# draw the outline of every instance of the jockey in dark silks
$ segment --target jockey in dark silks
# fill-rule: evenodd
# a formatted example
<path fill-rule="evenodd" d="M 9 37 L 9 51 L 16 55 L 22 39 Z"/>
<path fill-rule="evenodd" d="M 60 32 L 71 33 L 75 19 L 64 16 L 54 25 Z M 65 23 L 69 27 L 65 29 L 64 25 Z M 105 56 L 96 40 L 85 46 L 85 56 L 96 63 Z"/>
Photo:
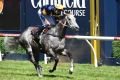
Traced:
<path fill-rule="evenodd" d="M 41 20 L 44 27 L 55 26 L 60 19 L 61 19 L 64 7 L 62 6 L 64 5 L 58 4 L 56 5 L 46 5 L 41 8 L 38 10 L 38 14 Z"/>
<path fill-rule="evenodd" d="M 42 7 L 38 10 L 38 14 L 40 19 L 41 20 L 43 25 L 42 26 L 44 27 L 40 27 L 40 31 L 37 29 L 33 29 L 31 32 L 32 35 L 34 36 L 38 36 L 38 33 L 41 33 L 42 31 L 46 33 L 51 26 L 55 26 L 62 17 L 63 15 L 63 9 L 64 9 L 63 5 L 59 4 L 55 5 L 46 5 Z"/>

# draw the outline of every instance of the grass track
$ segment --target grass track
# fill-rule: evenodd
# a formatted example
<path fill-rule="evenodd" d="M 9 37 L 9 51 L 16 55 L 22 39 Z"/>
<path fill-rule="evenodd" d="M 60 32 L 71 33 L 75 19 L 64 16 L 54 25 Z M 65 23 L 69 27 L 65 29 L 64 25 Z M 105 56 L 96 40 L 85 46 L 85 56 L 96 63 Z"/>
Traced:
<path fill-rule="evenodd" d="M 41 78 L 37 77 L 36 72 L 33 65 L 28 61 L 3 61 L 1 62 L 0 63 L 0 80 L 120 80 L 120 66 L 104 66 L 96 68 L 95 69 L 94 65 L 86 64 L 75 64 L 74 71 L 74 73 L 72 75 L 68 74 L 68 72 L 69 64 L 67 63 L 59 63 L 56 71 L 52 73 L 49 73 L 48 70 L 51 69 L 52 65 L 52 63 L 46 64 L 48 65 L 43 64 L 43 61 L 41 64 L 43 67 L 44 65 L 43 69 L 43 73 L 44 77 Z"/>

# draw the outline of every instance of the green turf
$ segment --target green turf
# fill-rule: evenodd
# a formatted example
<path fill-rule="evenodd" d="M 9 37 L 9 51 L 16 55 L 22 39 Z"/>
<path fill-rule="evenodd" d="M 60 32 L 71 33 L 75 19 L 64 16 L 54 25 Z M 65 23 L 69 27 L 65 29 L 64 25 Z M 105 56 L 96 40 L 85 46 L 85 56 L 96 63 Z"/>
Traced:
<path fill-rule="evenodd" d="M 69 63 L 68 65 L 68 63 L 59 63 L 56 71 L 52 73 L 49 73 L 48 70 L 52 67 L 53 63 L 50 63 L 46 65 L 42 62 L 41 65 L 44 66 L 43 69 L 43 76 L 44 77 L 40 78 L 36 75 L 36 72 L 33 65 L 28 61 L 3 61 L 1 62 L 0 63 L 0 80 L 120 80 L 120 67 L 118 66 L 104 66 L 96 68 L 95 69 L 94 65 L 88 64 L 75 64 L 74 67 L 75 65 L 74 69 L 74 73 L 72 75 L 68 74 Z"/>

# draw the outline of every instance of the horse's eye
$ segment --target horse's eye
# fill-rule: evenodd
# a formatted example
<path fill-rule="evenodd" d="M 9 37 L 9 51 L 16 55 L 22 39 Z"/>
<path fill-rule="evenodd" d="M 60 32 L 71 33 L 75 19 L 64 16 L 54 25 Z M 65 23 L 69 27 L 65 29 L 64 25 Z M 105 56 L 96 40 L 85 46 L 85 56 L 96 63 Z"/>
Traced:
<path fill-rule="evenodd" d="M 68 20 L 71 20 L 69 17 Z"/>

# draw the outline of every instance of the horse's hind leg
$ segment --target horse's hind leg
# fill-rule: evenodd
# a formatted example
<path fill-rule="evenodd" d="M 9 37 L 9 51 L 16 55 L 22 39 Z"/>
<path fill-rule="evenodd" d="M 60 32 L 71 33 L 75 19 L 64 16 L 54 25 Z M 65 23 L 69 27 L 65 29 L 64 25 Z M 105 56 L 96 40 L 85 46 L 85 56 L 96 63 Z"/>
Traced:
<path fill-rule="evenodd" d="M 39 77 L 42 77 L 41 70 L 42 72 L 42 68 L 39 64 L 39 60 L 38 62 L 32 62 L 34 65 L 36 70 Z"/>
<path fill-rule="evenodd" d="M 41 72 L 42 72 L 42 68 L 40 64 L 39 66 L 39 51 L 33 49 L 34 56 L 35 62 L 33 63 L 36 69 L 37 73 L 39 77 L 42 77 Z M 36 53 L 36 51 L 37 51 L 37 52 Z"/>
<path fill-rule="evenodd" d="M 42 68 L 39 64 L 39 61 L 35 59 L 35 57 L 33 53 L 32 48 L 30 45 L 27 49 L 30 60 L 34 65 L 36 70 L 39 77 L 42 77 L 41 72 Z"/>
<path fill-rule="evenodd" d="M 52 49 L 49 49 L 49 51 L 51 55 L 51 56 L 55 61 L 55 63 L 52 69 L 48 71 L 50 72 L 54 72 L 56 69 L 57 65 L 59 61 L 59 60 L 58 56 L 54 53 Z"/>

